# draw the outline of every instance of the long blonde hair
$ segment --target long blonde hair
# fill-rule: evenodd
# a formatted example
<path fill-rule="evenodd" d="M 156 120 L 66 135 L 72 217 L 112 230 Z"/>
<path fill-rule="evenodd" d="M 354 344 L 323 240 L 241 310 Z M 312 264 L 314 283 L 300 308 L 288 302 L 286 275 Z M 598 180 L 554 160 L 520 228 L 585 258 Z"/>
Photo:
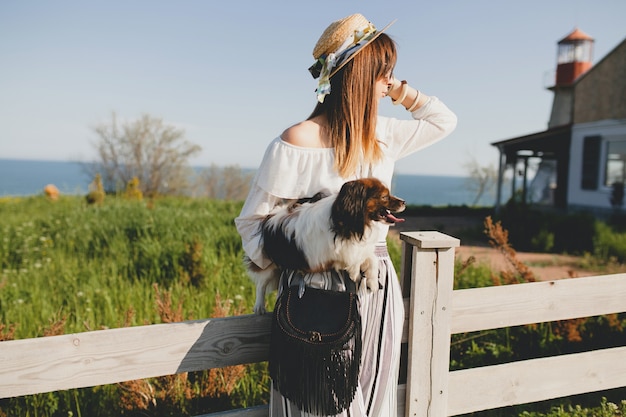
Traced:
<path fill-rule="evenodd" d="M 394 68 L 397 58 L 396 45 L 389 36 L 383 33 L 366 46 L 348 63 L 331 78 L 331 92 L 322 103 L 318 103 L 309 119 L 324 113 L 328 119 L 330 140 L 335 152 L 335 169 L 342 177 L 346 178 L 356 173 L 361 164 L 374 164 L 382 159 L 382 152 L 375 133 L 378 110 L 378 101 L 375 97 L 375 82 L 387 75 Z"/>

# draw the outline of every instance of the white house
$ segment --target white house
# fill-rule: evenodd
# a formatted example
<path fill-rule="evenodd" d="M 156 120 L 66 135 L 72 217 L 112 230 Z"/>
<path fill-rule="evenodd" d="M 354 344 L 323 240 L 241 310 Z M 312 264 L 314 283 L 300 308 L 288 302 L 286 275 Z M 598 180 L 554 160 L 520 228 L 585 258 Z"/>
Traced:
<path fill-rule="evenodd" d="M 555 93 L 547 130 L 524 136 L 491 143 L 499 149 L 500 157 L 497 208 L 506 202 L 501 201 L 503 178 L 512 171 L 512 193 L 517 192 L 521 201 L 526 204 L 544 205 L 566 210 L 587 210 L 597 212 L 607 211 L 612 208 L 611 197 L 614 183 L 623 185 L 626 181 L 626 38 L 597 63 L 592 65 L 593 38 L 577 29 L 558 42 L 558 53 L 555 85 L 548 88 Z M 529 165 L 533 167 L 534 177 L 530 178 Z"/>

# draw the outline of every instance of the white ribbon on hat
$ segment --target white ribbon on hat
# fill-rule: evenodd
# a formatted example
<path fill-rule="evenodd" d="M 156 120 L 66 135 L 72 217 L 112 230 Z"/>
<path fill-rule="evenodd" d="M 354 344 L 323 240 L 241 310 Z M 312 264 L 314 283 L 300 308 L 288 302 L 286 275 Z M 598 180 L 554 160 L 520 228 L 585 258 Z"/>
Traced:
<path fill-rule="evenodd" d="M 336 64 L 336 53 L 330 53 L 326 57 L 322 63 L 322 69 L 320 75 L 320 77 L 316 91 L 318 100 L 321 103 L 323 103 L 325 96 L 330 93 L 331 88 L 330 81 L 330 75 L 332 71 Z"/>
<path fill-rule="evenodd" d="M 318 101 L 323 104 L 325 96 L 330 93 L 331 88 L 330 83 L 330 79 L 333 69 L 350 58 L 355 53 L 363 47 L 376 32 L 375 26 L 368 22 L 368 26 L 360 30 L 354 31 L 353 36 L 349 36 L 339 48 L 325 57 L 321 57 L 322 65 L 318 86 L 316 90 Z"/>

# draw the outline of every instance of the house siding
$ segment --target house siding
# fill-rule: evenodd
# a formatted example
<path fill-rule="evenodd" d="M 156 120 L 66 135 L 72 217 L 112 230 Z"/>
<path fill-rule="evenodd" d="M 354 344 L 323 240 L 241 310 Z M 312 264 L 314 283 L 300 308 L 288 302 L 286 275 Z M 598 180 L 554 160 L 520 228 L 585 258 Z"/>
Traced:
<path fill-rule="evenodd" d="M 573 110 L 573 123 L 577 124 L 608 120 L 626 119 L 626 62 L 626 41 L 624 41 L 577 81 L 575 87 Z"/>
<path fill-rule="evenodd" d="M 612 188 L 604 185 L 605 175 L 605 164 L 607 149 L 607 142 L 610 140 L 626 140 L 626 126 L 623 122 L 608 120 L 603 121 L 581 124 L 573 126 L 572 131 L 572 137 L 570 151 L 570 164 L 568 184 L 568 206 L 575 207 L 590 207 L 604 209 L 611 209 L 610 199 Z M 583 154 L 585 138 L 601 136 L 599 158 L 599 174 L 597 180 L 596 189 L 592 190 L 583 189 L 582 182 L 582 168 L 584 159 Z"/>

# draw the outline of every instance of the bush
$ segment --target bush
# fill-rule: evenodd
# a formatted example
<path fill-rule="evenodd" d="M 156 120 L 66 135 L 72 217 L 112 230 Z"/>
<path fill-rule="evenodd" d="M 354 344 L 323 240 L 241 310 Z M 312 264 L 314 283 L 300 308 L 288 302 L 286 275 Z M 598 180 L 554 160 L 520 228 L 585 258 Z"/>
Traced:
<path fill-rule="evenodd" d="M 511 244 L 519 251 L 566 253 L 582 255 L 586 252 L 593 252 L 596 220 L 591 214 L 585 212 L 566 214 L 535 209 L 517 204 L 509 204 L 500 211 L 496 217 L 508 231 Z"/>
<path fill-rule="evenodd" d="M 615 260 L 621 263 L 626 262 L 626 233 L 615 232 L 610 226 L 602 222 L 597 222 L 595 230 L 594 245 L 593 253 L 597 257 L 604 260 Z"/>

